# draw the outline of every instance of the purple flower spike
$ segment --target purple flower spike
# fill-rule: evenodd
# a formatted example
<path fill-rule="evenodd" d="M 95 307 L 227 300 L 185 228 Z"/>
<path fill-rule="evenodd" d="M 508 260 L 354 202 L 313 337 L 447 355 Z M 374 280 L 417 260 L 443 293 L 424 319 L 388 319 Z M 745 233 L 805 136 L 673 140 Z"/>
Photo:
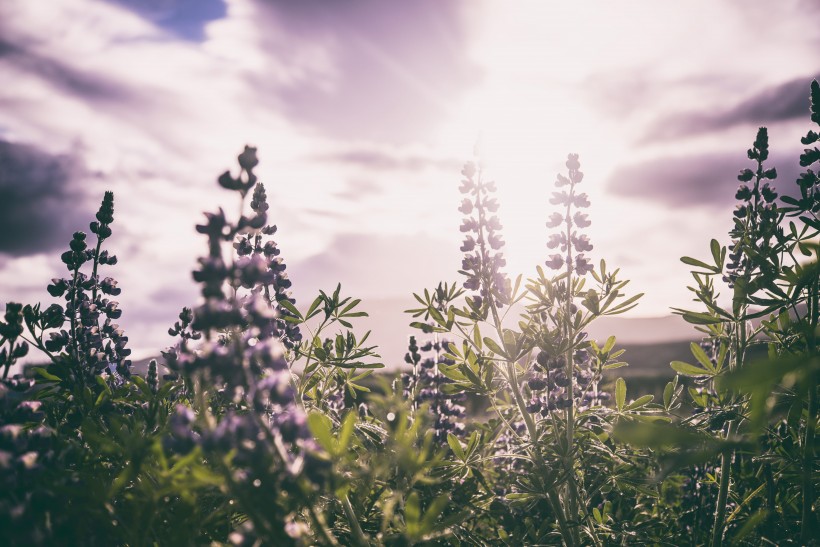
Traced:
<path fill-rule="evenodd" d="M 493 214 L 498 208 L 498 203 L 490 194 L 496 190 L 495 182 L 482 182 L 481 171 L 473 162 L 465 164 L 462 173 L 465 177 L 460 188 L 461 193 L 468 194 L 461 204 L 458 210 L 466 216 L 460 227 L 461 232 L 467 234 L 460 251 L 465 253 L 462 262 L 462 269 L 460 273 L 466 276 L 465 288 L 478 291 L 483 299 L 491 298 L 499 309 L 509 302 L 510 282 L 500 270 L 506 264 L 499 250 L 505 245 L 500 233 L 502 226 L 498 218 Z"/>

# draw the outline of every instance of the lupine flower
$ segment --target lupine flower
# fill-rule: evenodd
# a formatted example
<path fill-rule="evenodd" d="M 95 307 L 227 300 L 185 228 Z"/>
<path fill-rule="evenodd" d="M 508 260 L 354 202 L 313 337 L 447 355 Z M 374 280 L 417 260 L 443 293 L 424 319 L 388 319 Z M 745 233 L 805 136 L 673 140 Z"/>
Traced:
<path fill-rule="evenodd" d="M 726 281 L 733 287 L 738 277 L 749 277 L 756 271 L 762 273 L 769 267 L 765 260 L 758 260 L 753 258 L 771 247 L 771 240 L 775 236 L 779 222 L 777 207 L 774 202 L 778 195 L 766 180 L 774 180 L 777 176 L 776 169 L 764 169 L 763 163 L 769 157 L 767 128 L 761 127 L 758 132 L 752 148 L 747 151 L 748 158 L 756 162 L 756 169 L 743 169 L 737 177 L 741 183 L 735 195 L 739 202 L 734 213 L 734 226 L 730 233 L 732 242 L 729 247 Z M 752 246 L 752 253 L 746 252 L 748 244 Z"/>
<path fill-rule="evenodd" d="M 412 366 L 411 370 L 402 374 L 403 392 L 404 397 L 411 401 L 414 411 L 424 404 L 428 404 L 429 410 L 433 417 L 433 439 L 439 443 L 446 443 L 447 435 L 451 433 L 459 435 L 464 432 L 464 419 L 466 410 L 462 403 L 464 402 L 464 394 L 447 394 L 442 391 L 442 386 L 452 381 L 439 372 L 439 365 L 453 364 L 441 355 L 446 342 L 437 341 L 429 342 L 419 347 L 414 336 L 409 339 L 408 352 L 405 356 L 405 361 Z M 422 353 L 432 353 L 431 357 L 423 358 Z"/>
<path fill-rule="evenodd" d="M 111 225 L 114 219 L 114 196 L 112 192 L 106 192 L 96 216 L 96 220 L 90 223 L 90 229 L 97 237 L 95 248 L 89 248 L 85 232 L 77 232 L 73 234 L 68 250 L 60 256 L 70 273 L 70 277 L 53 279 L 47 290 L 53 297 L 64 297 L 66 304 L 64 309 L 55 304 L 39 315 L 44 327 L 58 328 L 67 320 L 71 325 L 70 329 L 49 333 L 49 339 L 43 344 L 47 350 L 55 353 L 65 350 L 80 364 L 85 374 L 91 376 L 105 372 L 112 375 L 123 377 L 129 376 L 131 363 L 127 358 L 132 351 L 127 347 L 128 338 L 114 321 L 120 318 L 122 314 L 119 303 L 106 297 L 120 295 L 121 291 L 113 277 L 98 278 L 99 266 L 116 264 L 117 258 L 101 248 L 103 243 L 112 234 Z M 79 270 L 87 263 L 91 263 L 92 270 L 90 276 Z M 62 321 L 58 316 L 61 310 L 63 314 Z"/>
<path fill-rule="evenodd" d="M 804 215 L 817 221 L 820 211 L 820 175 L 812 169 L 808 169 L 799 175 L 797 182 L 801 197 L 782 196 L 781 200 L 785 205 L 782 209 L 788 216 L 797 217 Z M 810 103 L 811 113 L 811 120 L 820 126 L 820 85 L 815 79 L 811 85 Z M 805 148 L 800 157 L 799 162 L 801 167 L 809 167 L 820 162 L 820 149 L 816 146 L 812 148 Z M 810 130 L 801 140 L 802 145 L 809 146 L 820 141 L 820 133 Z"/>
<path fill-rule="evenodd" d="M 200 260 L 193 278 L 201 284 L 203 301 L 194 310 L 184 309 L 168 334 L 181 337 L 177 345 L 163 352 L 169 368 L 187 376 L 197 376 L 206 380 L 202 386 L 213 385 L 228 402 L 229 410 L 215 422 L 196 423 L 199 434 L 191 433 L 195 420 L 187 407 L 179 406 L 171 421 L 171 430 L 166 446 L 172 450 L 191 449 L 195 444 L 218 459 L 232 453 L 231 468 L 235 485 L 251 497 L 260 496 L 258 486 L 264 483 L 270 488 L 282 488 L 282 481 L 303 477 L 319 486 L 326 481 L 330 470 L 329 462 L 308 431 L 305 411 L 297 402 L 288 365 L 284 358 L 285 346 L 297 342 L 300 335 L 286 324 L 274 306 L 288 296 L 285 290 L 289 285 L 275 244 L 261 237 L 275 233 L 275 227 L 265 226 L 267 205 L 264 190 L 260 185 L 254 189 L 251 206 L 255 216 L 231 223 L 222 212 L 206 216 L 207 222 L 198 228 L 208 239 L 208 255 Z M 238 191 L 243 198 L 257 183 L 252 170 L 257 163 L 254 149 L 246 148 L 239 160 L 242 171 L 238 180 L 224 174 L 219 181 L 224 187 Z M 223 255 L 223 249 L 233 242 L 238 257 L 228 260 Z M 284 527 L 284 514 L 279 517 L 273 507 L 269 518 Z M 189 342 L 201 336 L 205 340 L 195 349 Z"/>
<path fill-rule="evenodd" d="M 603 403 L 609 398 L 609 394 L 598 390 L 601 377 L 600 370 L 595 369 L 589 352 L 584 345 L 587 333 L 580 333 L 575 339 L 574 344 L 575 350 L 573 354 L 573 374 L 571 379 L 567 377 L 566 355 L 555 355 L 543 350 L 537 351 L 530 378 L 526 381 L 531 394 L 526 408 L 528 412 L 546 417 L 552 411 L 572 406 L 583 409 Z M 573 385 L 573 401 L 568 398 L 570 384 Z"/>
<path fill-rule="evenodd" d="M 587 194 L 583 193 L 576 193 L 576 187 L 583 179 L 577 154 L 569 154 L 566 164 L 568 171 L 568 176 L 558 174 L 555 186 L 560 187 L 569 186 L 568 190 L 553 193 L 549 201 L 554 205 L 560 205 L 564 207 L 565 213 L 553 212 L 545 225 L 550 229 L 565 225 L 561 232 L 550 234 L 547 245 L 550 249 L 560 248 L 563 254 L 552 254 L 544 264 L 551 269 L 559 270 L 565 268 L 581 276 L 593 270 L 592 266 L 583 253 L 591 251 L 593 247 L 585 234 L 581 234 L 576 230 L 587 227 L 591 224 L 586 214 L 579 211 L 573 212 L 573 208 L 588 208 L 590 204 Z"/>
<path fill-rule="evenodd" d="M 469 195 L 463 200 L 459 209 L 465 216 L 460 228 L 461 232 L 467 234 L 461 249 L 465 254 L 460 273 L 468 277 L 463 286 L 469 290 L 478 291 L 483 303 L 491 299 L 499 309 L 509 303 L 511 289 L 509 280 L 501 269 L 507 264 L 502 253 L 498 252 L 505 244 L 499 232 L 502 227 L 498 219 L 493 213 L 498 210 L 498 202 L 490 195 L 496 190 L 494 182 L 483 182 L 481 170 L 472 162 L 467 162 L 462 171 L 463 179 L 460 188 L 461 193 Z"/>
<path fill-rule="evenodd" d="M 243 278 L 239 281 L 244 288 L 260 287 L 268 306 L 272 306 L 276 313 L 270 319 L 268 327 L 270 335 L 280 339 L 287 348 L 291 349 L 301 340 L 302 336 L 298 326 L 288 322 L 286 318 L 292 316 L 291 312 L 281 304 L 286 301 L 291 304 L 296 304 L 290 293 L 291 282 L 285 272 L 286 266 L 280 255 L 280 251 L 275 241 L 265 238 L 276 233 L 277 229 L 276 225 L 262 225 L 258 231 L 245 233 L 237 237 L 233 245 L 242 262 Z M 250 204 L 251 209 L 259 216 L 266 215 L 269 208 L 264 185 L 260 183 L 255 186 Z"/>

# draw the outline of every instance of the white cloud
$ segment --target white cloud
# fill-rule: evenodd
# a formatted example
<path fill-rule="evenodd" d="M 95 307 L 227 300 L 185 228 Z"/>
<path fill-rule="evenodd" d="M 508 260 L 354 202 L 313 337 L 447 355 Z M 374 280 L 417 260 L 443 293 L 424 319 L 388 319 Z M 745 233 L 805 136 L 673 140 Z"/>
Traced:
<path fill-rule="evenodd" d="M 69 152 L 81 158 L 89 174 L 78 182 L 92 208 L 107 188 L 117 193 L 114 247 L 122 262 L 114 269 L 123 289 L 123 324 L 142 336 L 131 343 L 146 350 L 162 346 L 177 309 L 156 312 L 156 298 L 177 305 L 193 296 L 189 271 L 205 244 L 192 230 L 202 213 L 221 204 L 232 214 L 236 204 L 214 181 L 246 143 L 259 146 L 261 180 L 266 183 L 284 256 L 293 264 L 327 251 L 341 233 L 400 240 L 418 234 L 452 250 L 445 260 L 443 250 L 428 259 L 458 261 L 458 158 L 469 159 L 474 141 L 482 134 L 499 192 L 511 271 L 529 272 L 546 257 L 544 222 L 552 183 L 568 152 L 580 152 L 593 204 L 592 239 L 598 256 L 623 257 L 635 289 L 649 292 L 641 314 L 658 314 L 686 299 L 687 271 L 678 267 L 677 257 L 705 248 L 709 238 L 724 232 L 726 221 L 690 208 L 682 210 L 612 194 L 605 184 L 618 167 L 686 151 L 693 159 L 718 145 L 741 156 L 754 135 L 742 138 L 745 127 L 712 136 L 638 144 L 650 124 L 672 113 L 734 105 L 756 91 L 816 71 L 818 28 L 809 17 L 799 17 L 800 3 L 782 3 L 761 12 L 740 2 L 567 4 L 485 2 L 447 5 L 421 3 L 368 11 L 356 2 L 340 13 L 244 0 L 230 0 L 226 17 L 208 24 L 203 43 L 183 42 L 124 8 L 98 1 L 53 0 L 47 3 L 11 0 L 0 5 L 0 37 L 19 51 L 0 57 L 0 104 L 0 133 L 4 139 L 33 144 L 54 155 Z M 0 279 L 7 295 L 27 299 L 34 287 L 44 287 L 52 272 L 42 256 L 0 262 Z M 421 287 L 367 281 L 373 273 L 361 258 L 345 274 L 360 277 L 376 297 L 401 297 Z M 315 274 L 334 286 L 338 270 Z"/>

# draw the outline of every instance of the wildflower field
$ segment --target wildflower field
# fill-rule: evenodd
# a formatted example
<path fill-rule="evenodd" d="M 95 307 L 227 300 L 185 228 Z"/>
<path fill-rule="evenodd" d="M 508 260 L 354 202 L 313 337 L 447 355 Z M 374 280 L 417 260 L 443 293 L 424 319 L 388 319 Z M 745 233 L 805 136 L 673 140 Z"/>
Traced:
<path fill-rule="evenodd" d="M 168 346 L 143 374 L 132 370 L 128 335 L 119 325 L 117 270 L 129 261 L 116 245 L 116 197 L 106 191 L 94 220 L 65 239 L 64 277 L 41 281 L 47 292 L 41 302 L 8 302 L 0 327 L 0 542 L 4 545 L 401 545 L 817 545 L 817 444 L 820 313 L 820 177 L 816 171 L 820 161 L 820 84 L 805 85 L 812 125 L 803 138 L 802 171 L 787 196 L 774 189 L 767 128 L 759 128 L 747 153 L 748 167 L 739 172 L 736 209 L 725 211 L 726 233 L 702 243 L 703 255 L 680 259 L 692 269 L 691 308 L 673 310 L 692 325 L 691 358 L 666 364 L 674 376 L 657 399 L 630 386 L 616 372 L 630 361 L 614 337 L 594 340 L 586 333 L 593 321 L 638 307 L 641 287 L 630 287 L 618 265 L 589 259 L 594 243 L 585 231 L 592 223 L 581 158 L 570 153 L 553 186 L 544 185 L 546 252 L 529 276 L 507 277 L 497 181 L 489 180 L 479 156 L 452 177 L 464 200 L 451 206 L 463 216 L 462 268 L 453 277 L 414 295 L 417 307 L 407 310 L 409 348 L 400 370 L 390 372 L 357 324 L 367 306 L 338 285 L 305 302 L 294 301 L 285 261 L 273 236 L 289 227 L 272 224 L 265 182 L 256 178 L 257 149 L 246 145 L 235 168 L 217 177 L 226 199 L 197 225 L 202 252 L 191 276 L 201 295 L 168 330 Z M 20 367 L 22 358 L 41 365 Z"/>

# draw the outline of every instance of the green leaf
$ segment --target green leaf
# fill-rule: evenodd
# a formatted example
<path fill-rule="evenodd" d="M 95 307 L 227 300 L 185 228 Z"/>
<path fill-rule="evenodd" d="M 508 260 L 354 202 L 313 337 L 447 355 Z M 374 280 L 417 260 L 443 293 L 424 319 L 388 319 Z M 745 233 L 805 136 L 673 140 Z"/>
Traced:
<path fill-rule="evenodd" d="M 356 413 L 352 411 L 348 411 L 342 423 L 339 435 L 338 449 L 338 453 L 341 454 L 348 448 L 354 429 L 357 418 Z"/>
<path fill-rule="evenodd" d="M 131 375 L 131 381 L 138 386 L 139 389 L 148 397 L 152 397 L 153 393 L 151 389 L 147 384 L 144 379 L 135 375 Z"/>
<path fill-rule="evenodd" d="M 428 311 L 430 315 L 438 324 L 442 326 L 446 325 L 446 321 L 443 315 L 434 307 L 430 307 Z"/>
<path fill-rule="evenodd" d="M 281 301 L 277 301 L 279 305 L 286 309 L 298 318 L 303 320 L 303 317 L 296 307 L 292 303 L 286 299 L 282 299 Z"/>
<path fill-rule="evenodd" d="M 697 360 L 701 364 L 708 370 L 714 374 L 716 371 L 715 367 L 711 360 L 700 345 L 694 342 L 690 342 L 690 349 L 693 355 Z"/>
<path fill-rule="evenodd" d="M 308 318 L 312 317 L 314 313 L 319 311 L 318 308 L 320 304 L 321 304 L 323 300 L 321 296 L 319 296 L 314 299 L 306 313 L 306 317 Z"/>
<path fill-rule="evenodd" d="M 421 517 L 421 507 L 418 493 L 414 490 L 407 498 L 405 504 L 405 520 L 408 533 L 417 536 Z"/>
<path fill-rule="evenodd" d="M 450 500 L 448 494 L 441 494 L 430 503 L 421 521 L 421 527 L 422 533 L 426 534 L 436 530 L 436 521 L 448 504 Z"/>
<path fill-rule="evenodd" d="M 674 383 L 670 381 L 666 385 L 664 389 L 663 396 L 664 407 L 667 409 L 670 407 L 675 388 Z"/>
<path fill-rule="evenodd" d="M 710 243 L 710 248 L 715 264 L 717 271 L 722 271 L 723 264 L 721 247 L 719 243 L 716 239 L 712 239 Z"/>
<path fill-rule="evenodd" d="M 464 461 L 465 459 L 465 453 L 458 439 L 452 433 L 448 433 L 447 440 L 449 446 L 458 459 Z"/>
<path fill-rule="evenodd" d="M 635 307 L 637 300 L 641 298 L 645 293 L 640 293 L 635 295 L 620 303 L 613 308 L 604 313 L 603 315 L 615 315 L 623 313 Z"/>
<path fill-rule="evenodd" d="M 322 447 L 330 453 L 334 453 L 334 440 L 332 434 L 332 423 L 330 418 L 319 412 L 314 412 L 308 415 L 308 426 L 311 432 Z"/>
<path fill-rule="evenodd" d="M 39 367 L 34 367 L 32 370 L 34 373 L 47 380 L 56 382 L 60 382 L 61 378 L 55 375 L 48 372 L 45 368 Z"/>
<path fill-rule="evenodd" d="M 492 351 L 496 354 L 503 357 L 507 358 L 507 355 L 503 349 L 492 339 L 488 337 L 484 337 L 483 341 L 486 346 Z"/>
<path fill-rule="evenodd" d="M 626 384 L 623 378 L 619 377 L 616 381 L 615 389 L 616 403 L 616 407 L 619 411 L 623 410 L 624 404 L 626 399 L 626 395 L 627 389 Z"/>
<path fill-rule="evenodd" d="M 477 431 L 473 431 L 468 441 L 467 452 L 468 456 L 473 454 L 478 446 L 481 440 L 481 436 Z"/>
<path fill-rule="evenodd" d="M 699 260 L 689 257 L 681 257 L 680 261 L 688 265 L 696 267 L 701 268 L 710 272 L 719 273 L 719 270 L 716 270 L 714 266 L 711 266 Z"/>
<path fill-rule="evenodd" d="M 680 374 L 691 377 L 706 376 L 712 375 L 710 371 L 682 361 L 672 361 L 670 364 L 671 368 Z"/>
<path fill-rule="evenodd" d="M 681 311 L 680 314 L 686 322 L 693 324 L 700 325 L 719 324 L 725 322 L 724 320 L 709 314 L 704 313 Z"/>
<path fill-rule="evenodd" d="M 350 302 L 340 311 L 340 315 L 346 315 L 346 314 L 360 303 L 361 303 L 361 299 L 355 299 Z M 359 313 L 365 313 L 363 312 L 356 312 Z"/>
<path fill-rule="evenodd" d="M 650 402 L 654 399 L 654 395 L 648 394 L 638 398 L 638 399 L 629 404 L 624 407 L 624 410 L 633 410 L 644 406 Z"/>

